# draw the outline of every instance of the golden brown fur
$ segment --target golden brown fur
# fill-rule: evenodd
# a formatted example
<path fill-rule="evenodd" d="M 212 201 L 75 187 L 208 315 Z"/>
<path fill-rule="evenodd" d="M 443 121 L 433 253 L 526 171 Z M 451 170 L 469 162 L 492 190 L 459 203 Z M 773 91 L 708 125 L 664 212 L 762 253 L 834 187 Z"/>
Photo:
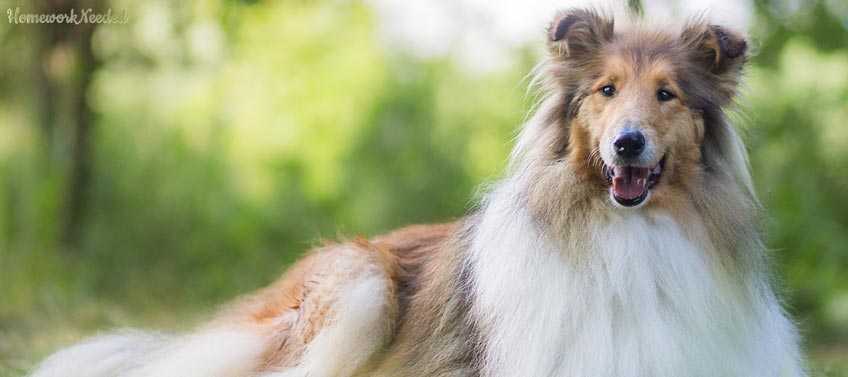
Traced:
<path fill-rule="evenodd" d="M 455 233 L 463 227 L 459 222 L 436 225 L 414 225 L 369 240 L 358 238 L 313 250 L 303 259 L 294 265 L 277 281 L 259 292 L 244 298 L 226 308 L 208 327 L 231 327 L 235 324 L 278 340 L 263 354 L 260 369 L 269 371 L 294 366 L 302 356 L 305 349 L 318 333 L 329 325 L 333 315 L 332 291 L 343 287 L 347 282 L 368 271 L 380 271 L 390 286 L 390 295 L 384 299 L 392 304 L 391 314 L 386 323 L 393 335 L 386 339 L 386 350 L 381 361 L 383 373 L 392 374 L 396 370 L 416 369 L 430 375 L 442 375 L 458 370 L 469 371 L 473 357 L 470 345 L 465 342 L 469 328 L 444 327 L 442 316 L 455 315 L 454 320 L 462 321 L 460 309 L 465 304 L 462 297 L 456 297 L 458 281 L 444 280 L 445 276 L 457 275 L 454 269 L 458 268 L 461 248 L 453 247 L 457 241 Z M 444 358 L 445 350 L 452 348 L 457 351 L 455 359 Z M 362 368 L 374 367 L 373 361 Z M 439 355 L 439 360 L 433 360 L 433 355 Z"/>

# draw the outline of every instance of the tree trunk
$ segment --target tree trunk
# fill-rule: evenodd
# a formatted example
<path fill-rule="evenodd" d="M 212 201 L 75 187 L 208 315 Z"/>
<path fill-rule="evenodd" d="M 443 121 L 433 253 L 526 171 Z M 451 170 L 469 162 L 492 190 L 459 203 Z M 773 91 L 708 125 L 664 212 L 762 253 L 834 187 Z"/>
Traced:
<path fill-rule="evenodd" d="M 92 51 L 92 38 L 97 24 L 83 22 L 79 24 L 67 23 L 39 24 L 40 47 L 37 55 L 40 65 L 37 70 L 38 100 L 40 107 L 39 115 L 45 148 L 54 167 L 52 172 L 59 172 L 65 177 L 62 203 L 57 217 L 58 235 L 62 250 L 76 250 L 81 240 L 81 230 L 85 221 L 92 170 L 93 155 L 92 150 L 92 129 L 94 117 L 87 100 L 89 87 L 98 63 Z M 77 13 L 90 8 L 95 13 L 103 12 L 104 0 L 45 0 L 36 12 L 51 14 L 66 14 L 73 9 Z"/>

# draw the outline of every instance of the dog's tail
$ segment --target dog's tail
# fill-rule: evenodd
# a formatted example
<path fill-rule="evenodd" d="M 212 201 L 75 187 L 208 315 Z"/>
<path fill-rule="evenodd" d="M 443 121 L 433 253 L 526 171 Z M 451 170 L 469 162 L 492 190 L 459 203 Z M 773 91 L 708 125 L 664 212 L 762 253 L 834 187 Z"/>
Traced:
<path fill-rule="evenodd" d="M 44 360 L 28 377 L 176 377 L 180 376 L 231 377 L 248 375 L 258 364 L 266 342 L 259 335 L 246 332 L 224 331 L 206 332 L 178 337 L 130 330 L 126 330 L 112 334 L 94 337 L 60 351 Z"/>

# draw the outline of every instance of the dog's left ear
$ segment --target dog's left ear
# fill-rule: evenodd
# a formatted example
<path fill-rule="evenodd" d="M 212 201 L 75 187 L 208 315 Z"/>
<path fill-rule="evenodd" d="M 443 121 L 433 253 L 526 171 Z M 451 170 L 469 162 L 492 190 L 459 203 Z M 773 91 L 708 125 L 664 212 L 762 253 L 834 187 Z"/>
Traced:
<path fill-rule="evenodd" d="M 747 51 L 748 45 L 743 35 L 727 28 L 702 22 L 693 22 L 685 27 L 682 34 L 682 39 L 693 54 L 693 59 L 710 73 L 721 75 L 727 74 L 734 75 L 739 73 L 748 59 Z"/>

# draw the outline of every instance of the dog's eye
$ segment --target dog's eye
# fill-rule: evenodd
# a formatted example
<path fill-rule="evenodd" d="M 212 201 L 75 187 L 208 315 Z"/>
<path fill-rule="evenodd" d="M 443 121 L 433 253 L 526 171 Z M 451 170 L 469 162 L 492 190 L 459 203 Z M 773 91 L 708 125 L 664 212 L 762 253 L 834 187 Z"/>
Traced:
<path fill-rule="evenodd" d="M 669 101 L 675 98 L 674 94 L 666 90 L 659 90 L 657 93 L 657 99 L 662 102 Z"/>
<path fill-rule="evenodd" d="M 612 97 L 615 95 L 616 89 L 613 85 L 609 85 L 602 87 L 600 91 L 602 95 L 606 96 L 607 97 Z"/>

